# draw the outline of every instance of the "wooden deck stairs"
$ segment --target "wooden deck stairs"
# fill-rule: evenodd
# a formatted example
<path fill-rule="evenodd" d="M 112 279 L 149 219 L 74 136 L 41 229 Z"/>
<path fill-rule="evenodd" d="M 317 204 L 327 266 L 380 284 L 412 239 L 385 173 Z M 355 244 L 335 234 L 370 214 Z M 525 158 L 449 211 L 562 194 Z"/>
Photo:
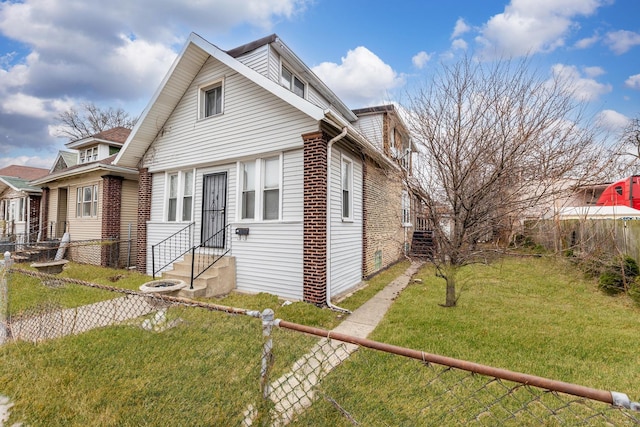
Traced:
<path fill-rule="evenodd" d="M 432 258 L 435 252 L 435 245 L 433 231 L 429 230 L 417 230 L 413 232 L 411 248 L 411 255 L 418 258 Z"/>

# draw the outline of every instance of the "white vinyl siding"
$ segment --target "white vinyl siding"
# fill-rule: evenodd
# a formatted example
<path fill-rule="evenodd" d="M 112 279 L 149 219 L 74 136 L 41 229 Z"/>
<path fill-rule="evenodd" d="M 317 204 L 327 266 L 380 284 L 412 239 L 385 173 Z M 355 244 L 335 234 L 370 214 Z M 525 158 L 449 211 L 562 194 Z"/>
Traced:
<path fill-rule="evenodd" d="M 232 159 L 262 156 L 266 146 L 273 153 L 281 152 L 302 147 L 302 134 L 317 131 L 318 122 L 237 73 L 229 73 L 229 69 L 210 58 L 204 66 L 200 74 L 196 77 L 160 133 L 148 152 L 144 164 L 152 172 L 227 162 Z M 201 86 L 224 77 L 224 114 L 218 116 L 213 120 L 199 120 L 196 113 L 198 106 L 198 91 Z"/>
<path fill-rule="evenodd" d="M 378 149 L 383 150 L 383 113 L 378 114 L 370 114 L 359 117 L 355 124 L 356 127 L 360 132 L 364 136 L 375 145 Z"/>
<path fill-rule="evenodd" d="M 268 57 L 270 48 L 267 44 L 254 50 L 236 58 L 238 60 L 244 64 L 258 72 L 268 78 L 268 63 L 269 59 Z"/>
<path fill-rule="evenodd" d="M 330 259 L 331 267 L 331 292 L 333 296 L 346 291 L 362 281 L 362 188 L 363 171 L 361 162 L 354 156 L 344 155 L 341 150 L 337 149 L 332 151 L 331 168 L 331 227 L 329 239 L 331 243 L 331 255 Z M 352 201 L 353 214 L 350 221 L 344 221 L 342 215 L 342 203 L 341 168 L 343 156 L 352 159 L 353 172 Z"/>

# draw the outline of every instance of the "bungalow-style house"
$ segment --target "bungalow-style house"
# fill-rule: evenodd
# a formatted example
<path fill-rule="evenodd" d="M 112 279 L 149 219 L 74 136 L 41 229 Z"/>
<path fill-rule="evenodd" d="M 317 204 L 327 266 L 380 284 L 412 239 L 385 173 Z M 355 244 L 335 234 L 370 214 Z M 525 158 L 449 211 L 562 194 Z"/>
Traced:
<path fill-rule="evenodd" d="M 0 237 L 5 241 L 10 240 L 17 243 L 25 243 L 37 240 L 37 233 L 39 229 L 39 222 L 41 195 L 41 188 L 30 186 L 29 181 L 43 176 L 48 173 L 48 169 L 17 165 L 11 165 L 0 170 Z"/>
<path fill-rule="evenodd" d="M 69 257 L 75 261 L 107 266 L 128 266 L 127 253 L 134 252 L 130 259 L 135 259 L 135 250 L 137 223 L 138 172 L 136 168 L 119 167 L 112 164 L 130 132 L 128 128 L 116 127 L 91 136 L 66 143 L 67 148 L 74 151 L 60 151 L 48 175 L 31 181 L 31 185 L 42 188 L 41 239 L 59 239 L 67 232 L 72 242 L 96 241 L 96 245 L 71 245 Z M 131 239 L 132 245 L 120 245 L 119 256 L 114 256 L 112 246 L 98 243 L 108 240 L 126 240 Z"/>
<path fill-rule="evenodd" d="M 140 168 L 137 269 L 151 274 L 183 275 L 190 285 L 189 295 L 225 293 L 232 288 L 247 292 L 266 292 L 319 305 L 331 305 L 332 298 L 359 285 L 363 277 L 396 262 L 403 254 L 403 243 L 401 161 L 387 154 L 357 127 L 359 115 L 348 108 L 275 34 L 228 51 L 222 50 L 195 34 L 191 35 L 112 164 L 119 168 Z M 225 284 L 211 284 L 212 276 L 201 282 L 189 280 L 202 271 L 215 271 L 217 264 L 232 267 Z M 194 265 L 206 254 L 215 255 L 201 268 Z M 376 113 L 398 119 L 393 110 L 382 110 Z M 409 147 L 405 132 L 401 149 Z M 381 127 L 377 132 L 392 132 Z M 208 265 L 220 259 L 210 270 Z"/>

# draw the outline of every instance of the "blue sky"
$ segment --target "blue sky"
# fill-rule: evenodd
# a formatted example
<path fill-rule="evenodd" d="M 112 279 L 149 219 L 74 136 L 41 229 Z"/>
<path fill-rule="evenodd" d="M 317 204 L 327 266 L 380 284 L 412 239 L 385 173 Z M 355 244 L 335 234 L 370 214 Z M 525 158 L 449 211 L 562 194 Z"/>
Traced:
<path fill-rule="evenodd" d="M 136 117 L 141 113 L 191 31 L 226 50 L 276 32 L 352 109 L 392 101 L 402 103 L 413 89 L 429 78 L 441 63 L 451 62 L 467 54 L 488 61 L 499 56 L 516 58 L 528 54 L 537 71 L 546 78 L 558 73 L 571 78 L 583 100 L 588 103 L 591 114 L 615 133 L 640 112 L 640 5 L 637 0 L 479 0 L 434 1 L 296 0 L 208 0 L 194 1 L 144 0 L 112 0 L 107 3 L 95 0 L 7 0 L 0 2 L 0 166 L 23 164 L 48 168 L 66 141 L 55 137 L 55 118 L 60 112 L 88 101 L 104 107 L 122 107 Z"/>

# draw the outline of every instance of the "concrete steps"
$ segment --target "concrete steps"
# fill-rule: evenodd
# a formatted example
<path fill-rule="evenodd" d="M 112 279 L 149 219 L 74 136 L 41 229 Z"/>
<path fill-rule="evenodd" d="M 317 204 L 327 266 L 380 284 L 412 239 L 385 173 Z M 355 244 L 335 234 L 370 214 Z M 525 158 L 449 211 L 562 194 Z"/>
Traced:
<path fill-rule="evenodd" d="M 190 289 L 190 283 L 192 259 L 192 254 L 187 254 L 182 261 L 177 262 L 173 264 L 173 270 L 165 272 L 162 277 L 165 279 L 176 279 L 185 281 L 187 287 L 179 291 L 178 296 L 190 298 L 199 297 L 210 297 L 219 296 L 227 294 L 236 287 L 236 268 L 235 257 L 225 256 L 218 260 L 215 264 L 194 280 L 193 289 Z M 205 266 L 210 264 L 217 257 L 213 255 L 201 254 L 196 254 L 195 264 Z"/>

